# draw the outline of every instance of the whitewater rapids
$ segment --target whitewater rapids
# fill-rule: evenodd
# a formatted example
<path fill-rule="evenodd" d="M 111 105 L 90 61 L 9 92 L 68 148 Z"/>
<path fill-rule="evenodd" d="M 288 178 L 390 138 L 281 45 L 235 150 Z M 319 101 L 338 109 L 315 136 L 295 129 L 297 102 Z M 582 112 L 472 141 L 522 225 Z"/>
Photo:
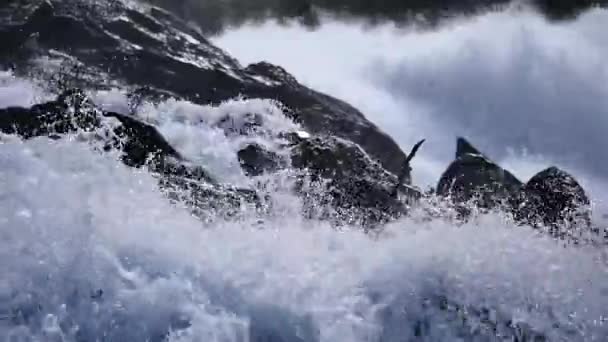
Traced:
<path fill-rule="evenodd" d="M 0 157 L 0 249 L 2 277 L 0 285 L 0 334 L 10 341 L 163 341 L 169 331 L 168 341 L 399 341 L 411 339 L 423 329 L 427 340 L 481 339 L 493 337 L 490 326 L 519 322 L 551 340 L 602 340 L 608 331 L 605 320 L 608 273 L 598 250 L 591 248 L 566 248 L 530 229 L 513 227 L 499 216 L 488 216 L 459 227 L 440 221 L 421 223 L 411 218 L 393 223 L 377 240 L 352 230 L 335 231 L 322 223 L 300 219 L 288 210 L 277 213 L 261 227 L 257 222 L 219 223 L 207 227 L 189 214 L 188 210 L 171 204 L 160 191 L 153 176 L 145 171 L 131 169 L 117 162 L 115 154 L 98 155 L 88 145 L 68 138 L 56 141 L 41 137 L 27 142 L 3 136 Z M 457 311 L 443 310 L 432 302 L 444 297 L 457 306 L 480 310 L 490 308 L 485 321 L 472 315 L 464 325 Z M 298 199 L 284 192 L 283 203 L 297 211 Z"/>
<path fill-rule="evenodd" d="M 375 239 L 355 229 L 334 230 L 324 223 L 298 217 L 300 200 L 278 185 L 275 194 L 282 204 L 262 224 L 254 217 L 237 222 L 201 223 L 186 209 L 167 201 L 152 174 L 123 166 L 114 154 L 99 154 L 75 136 L 57 140 L 38 138 L 27 141 L 4 135 L 0 139 L 0 335 L 8 341 L 236 341 L 240 342 L 347 341 L 461 341 L 530 340 L 533 334 L 551 341 L 604 341 L 608 333 L 608 271 L 602 249 L 586 246 L 565 246 L 527 227 L 516 227 L 498 214 L 487 215 L 460 226 L 441 220 L 426 222 L 414 217 L 392 223 Z M 202 125 L 198 119 L 212 120 L 222 114 L 255 112 L 269 117 L 267 130 L 298 129 L 295 124 L 279 116 L 280 112 L 273 102 L 235 100 L 217 107 L 196 106 L 185 102 L 173 101 L 143 107 L 137 115 L 156 124 L 169 141 L 188 157 L 204 165 L 223 181 L 250 185 L 238 167 L 235 154 L 242 141 L 226 137 L 221 130 Z M 0 106 L 33 104 L 49 96 L 31 81 L 16 79 L 8 72 L 0 74 Z M 120 91 L 92 94 L 92 98 L 104 108 L 120 109 L 125 100 Z M 256 137 L 269 147 L 274 143 L 268 138 Z"/>

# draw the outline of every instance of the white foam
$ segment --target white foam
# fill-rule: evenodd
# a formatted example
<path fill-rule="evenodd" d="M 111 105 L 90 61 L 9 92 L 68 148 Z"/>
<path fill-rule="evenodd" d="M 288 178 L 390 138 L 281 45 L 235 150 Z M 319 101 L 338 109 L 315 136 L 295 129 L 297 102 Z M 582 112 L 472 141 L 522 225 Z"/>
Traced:
<path fill-rule="evenodd" d="M 288 153 L 280 148 L 281 139 L 278 137 L 279 133 L 301 130 L 299 126 L 285 116 L 279 104 L 271 100 L 255 99 L 240 99 L 236 98 L 215 106 L 203 106 L 184 101 L 171 99 L 158 104 L 144 103 L 135 110 L 135 115 L 157 126 L 159 130 L 176 149 L 190 160 L 203 166 L 221 181 L 242 185 L 249 184 L 249 179 L 245 177 L 239 166 L 237 152 L 247 144 L 255 142 L 279 154 Z M 103 108 L 123 113 L 131 112 L 126 95 L 118 90 L 98 92 L 92 95 L 93 100 Z M 257 115 L 260 119 L 261 128 L 252 135 L 226 134 L 226 130 L 242 130 L 250 120 L 250 115 Z M 225 118 L 231 118 L 227 122 L 221 123 Z"/>
<path fill-rule="evenodd" d="M 17 77 L 11 71 L 4 71 L 0 70 L 0 108 L 15 106 L 28 107 L 34 104 L 42 102 L 50 98 L 49 94 L 44 89 L 34 82 Z"/>
<path fill-rule="evenodd" d="M 384 237 L 374 240 L 357 231 L 336 231 L 323 224 L 280 212 L 261 229 L 248 227 L 250 222 L 219 223 L 205 227 L 185 210 L 171 205 L 158 189 L 154 179 L 146 173 L 120 165 L 113 157 L 92 152 L 88 147 L 65 140 L 53 141 L 41 138 L 24 143 L 16 139 L 0 145 L 0 233 L 0 261 L 3 283 L 0 293 L 0 312 L 20 323 L 19 310 L 26 321 L 19 327 L 9 323 L 0 326 L 2 336 L 21 334 L 47 340 L 60 337 L 67 341 L 98 338 L 103 333 L 113 341 L 158 340 L 172 328 L 174 341 L 261 341 L 263 336 L 282 336 L 284 341 L 394 341 L 412 338 L 419 321 L 431 324 L 430 339 L 456 339 L 462 333 L 455 315 L 423 302 L 445 296 L 453 303 L 471 308 L 497 308 L 499 322 L 517 318 L 551 339 L 601 339 L 608 331 L 600 322 L 608 301 L 604 292 L 608 279 L 606 265 L 597 260 L 598 251 L 584 248 L 566 248 L 525 228 L 514 228 L 495 215 L 458 227 L 439 221 L 423 224 L 407 220 L 393 223 Z"/>

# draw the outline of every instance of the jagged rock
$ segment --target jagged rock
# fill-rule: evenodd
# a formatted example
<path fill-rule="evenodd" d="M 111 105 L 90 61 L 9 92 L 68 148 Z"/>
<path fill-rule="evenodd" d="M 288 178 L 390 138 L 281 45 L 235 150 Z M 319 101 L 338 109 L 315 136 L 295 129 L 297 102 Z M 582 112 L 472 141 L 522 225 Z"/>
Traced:
<path fill-rule="evenodd" d="M 333 219 L 354 223 L 359 223 L 369 227 L 398 217 L 406 212 L 406 208 L 397 196 L 393 196 L 393 190 L 397 183 L 397 177 L 372 160 L 357 144 L 335 137 L 321 137 L 317 136 L 307 139 L 303 139 L 293 147 L 291 159 L 293 167 L 307 172 L 309 182 L 315 185 L 311 187 L 304 181 L 300 182 L 297 191 L 301 192 L 308 201 L 308 209 L 311 215 L 321 217 L 329 217 Z M 420 193 L 407 185 L 403 185 L 400 192 L 405 192 L 409 198 L 416 198 Z M 332 208 L 332 212 L 325 212 L 326 208 Z"/>
<path fill-rule="evenodd" d="M 393 174 L 399 174 L 407 158 L 395 142 L 354 108 L 344 102 L 301 85 L 297 80 L 283 69 L 268 63 L 257 63 L 244 68 L 234 59 L 212 44 L 197 31 L 170 13 L 157 7 L 131 6 L 129 2 L 118 1 L 98 2 L 79 0 L 15 0 L 0 6 L 0 67 L 13 67 L 18 74 L 35 74 L 43 78 L 55 78 L 61 72 L 61 83 L 74 87 L 104 89 L 109 86 L 109 80 L 134 88 L 147 88 L 146 94 L 161 94 L 189 100 L 198 104 L 216 104 L 235 97 L 276 99 L 285 105 L 285 114 L 297 121 L 310 133 L 336 136 L 359 144 L 368 155 Z M 61 70 L 41 66 L 34 61 L 41 57 L 52 59 L 54 64 L 77 65 L 76 69 L 68 67 Z"/>
<path fill-rule="evenodd" d="M 128 166 L 140 167 L 147 163 L 150 159 L 160 155 L 162 158 L 171 157 L 181 160 L 181 156 L 154 127 L 139 120 L 133 117 L 113 112 L 107 112 L 103 114 L 108 117 L 113 117 L 119 120 L 121 125 L 114 129 L 114 133 L 119 137 L 124 139 L 122 149 L 124 153 L 123 160 Z"/>
<path fill-rule="evenodd" d="M 540 227 L 548 227 L 552 234 L 563 236 L 567 234 L 574 238 L 573 229 L 589 228 L 591 223 L 589 206 L 590 202 L 584 190 L 573 176 L 555 167 L 548 168 L 538 173 L 524 185 L 509 172 L 491 161 L 464 139 L 460 137 L 457 142 L 456 160 L 451 164 L 441 178 L 437 188 L 437 193 L 442 196 L 450 196 L 453 202 L 459 205 L 462 213 L 467 214 L 470 204 L 481 208 L 490 209 L 501 205 L 501 209 L 511 213 L 519 224 Z M 473 203 L 466 202 L 475 198 L 479 199 Z"/>
<path fill-rule="evenodd" d="M 260 76 L 269 81 L 266 87 L 252 89 L 251 94 L 256 97 L 264 97 L 276 99 L 283 103 L 290 109 L 286 114 L 304 127 L 309 132 L 313 134 L 334 136 L 351 141 L 359 145 L 371 158 L 379 163 L 388 171 L 394 174 L 402 173 L 406 159 L 406 155 L 390 137 L 365 118 L 363 114 L 345 102 L 330 96 L 317 92 L 298 83 L 295 78 L 282 68 L 265 62 L 248 65 L 245 70 L 253 75 Z M 409 171 L 406 178 L 409 178 Z"/>
<path fill-rule="evenodd" d="M 411 166 L 411 161 L 414 157 L 419 149 L 425 141 L 425 138 L 415 144 L 407 157 L 405 162 L 402 168 L 402 170 L 398 177 L 397 183 L 393 189 L 392 196 L 397 196 L 399 192 L 400 188 L 403 184 L 411 184 L 411 176 L 410 174 L 412 169 Z"/>
<path fill-rule="evenodd" d="M 482 208 L 491 209 L 510 200 L 522 187 L 522 183 L 513 175 L 487 158 L 463 138 L 458 138 L 457 145 L 456 158 L 442 175 L 436 189 L 438 195 L 450 198 L 455 204 L 463 204 L 475 198 L 476 205 Z"/>
<path fill-rule="evenodd" d="M 136 104 L 146 100 L 170 97 L 188 100 L 198 104 L 216 104 L 236 97 L 273 99 L 279 102 L 285 115 L 300 124 L 314 139 L 304 139 L 296 135 L 285 135 L 293 149 L 296 168 L 306 169 L 315 178 L 323 178 L 330 182 L 328 205 L 341 211 L 344 217 L 362 217 L 371 212 L 369 220 L 378 222 L 400 215 L 403 206 L 392 190 L 400 183 L 395 175 L 399 175 L 404 184 L 397 186 L 402 192 L 418 193 L 409 187 L 410 171 L 405 155 L 394 141 L 349 104 L 311 89 L 301 84 L 283 68 L 264 62 L 243 67 L 234 59 L 212 44 L 197 31 L 170 13 L 156 7 L 134 6 L 128 1 L 96 2 L 80 0 L 14 0 L 18 5 L 0 5 L 0 38 L 7 38 L 6 43 L 0 46 L 0 66 L 12 66 L 15 73 L 53 80 L 58 88 L 75 87 L 87 89 L 105 89 L 117 85 L 123 88 L 142 89 L 132 99 Z M 132 166 L 141 166 L 151 159 L 150 153 L 179 160 L 179 155 L 152 127 L 120 113 L 103 113 L 104 118 L 113 117 L 121 123 L 120 127 L 112 131 L 119 139 L 125 155 L 124 162 Z M 229 134 L 258 134 L 259 122 L 255 115 L 238 117 L 246 122 L 235 122 L 231 115 L 217 124 Z M 164 158 L 152 158 L 159 173 L 167 174 Z M 248 155 L 245 149 L 239 158 L 257 157 L 260 153 Z M 250 160 L 252 165 L 274 158 L 266 154 L 267 160 Z M 41 67 L 40 58 L 54 61 Z M 177 179 L 190 179 L 182 175 L 170 179 Z M 314 150 L 323 152 L 315 158 Z M 52 65 L 61 65 L 59 70 Z"/>
<path fill-rule="evenodd" d="M 241 166 L 246 175 L 251 176 L 258 176 L 264 173 L 276 171 L 281 168 L 282 164 L 281 157 L 275 153 L 267 150 L 258 144 L 253 143 L 238 151 L 237 155 Z"/>
<path fill-rule="evenodd" d="M 515 217 L 521 222 L 535 226 L 545 226 L 553 228 L 555 232 L 574 227 L 590 227 L 590 201 L 581 185 L 575 179 L 572 175 L 556 167 L 550 167 L 538 173 L 527 182 L 522 189 L 515 210 Z"/>

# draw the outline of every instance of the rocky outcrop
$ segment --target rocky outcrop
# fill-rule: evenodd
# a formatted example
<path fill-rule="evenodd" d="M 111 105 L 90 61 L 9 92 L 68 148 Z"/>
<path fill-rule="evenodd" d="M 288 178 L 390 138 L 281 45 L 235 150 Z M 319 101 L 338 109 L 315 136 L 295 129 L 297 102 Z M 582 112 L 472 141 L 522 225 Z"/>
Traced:
<path fill-rule="evenodd" d="M 373 160 L 377 161 L 387 170 L 395 174 L 401 172 L 406 157 L 394 141 L 364 117 L 362 113 L 344 102 L 301 85 L 282 68 L 266 63 L 257 63 L 244 68 L 235 60 L 213 45 L 198 32 L 171 14 L 159 8 L 140 4 L 131 6 L 128 2 L 92 2 L 80 0 L 14 0 L 0 4 L 0 66 L 13 67 L 18 73 L 31 74 L 57 81 L 63 89 L 65 84 L 75 87 L 90 89 L 106 88 L 116 84 L 134 89 L 146 89 L 142 97 L 151 99 L 166 96 L 184 99 L 200 104 L 214 104 L 237 97 L 276 99 L 285 105 L 285 114 L 302 124 L 309 133 L 337 136 L 360 145 Z M 52 69 L 49 64 L 41 65 L 40 60 L 53 60 L 52 65 L 66 65 L 60 70 Z"/>
<path fill-rule="evenodd" d="M 522 187 L 522 183 L 508 171 L 497 165 L 477 150 L 465 138 L 457 138 L 456 158 L 442 175 L 436 189 L 438 195 L 449 198 L 455 203 L 461 204 L 474 201 L 476 206 L 488 209 L 492 209 L 510 200 Z"/>
<path fill-rule="evenodd" d="M 285 160 L 283 155 L 272 152 L 257 144 L 250 144 L 238 152 L 238 157 L 245 175 L 254 176 L 289 168 L 297 179 L 295 189 L 305 200 L 305 212 L 311 217 L 333 220 L 337 224 L 348 223 L 372 227 L 399 217 L 407 212 L 407 204 L 420 197 L 419 190 L 407 184 L 403 179 L 399 179 L 376 162 L 358 145 L 350 141 L 332 136 L 311 135 L 305 132 L 288 132 L 280 135 L 287 143 L 283 147 L 290 160 Z M 413 150 L 412 157 L 422 142 Z"/>
<path fill-rule="evenodd" d="M 294 142 L 287 152 L 298 170 L 314 179 L 324 178 L 329 184 L 329 200 L 320 202 L 344 213 L 343 217 L 361 217 L 372 211 L 369 221 L 381 222 L 402 212 L 403 204 L 388 190 L 397 186 L 410 192 L 410 169 L 405 155 L 394 141 L 349 104 L 304 86 L 282 68 L 263 62 L 243 67 L 234 59 L 212 44 L 195 29 L 170 13 L 159 8 L 125 1 L 100 2 L 80 0 L 14 0 L 0 3 L 0 67 L 11 67 L 17 75 L 35 76 L 53 85 L 51 90 L 62 92 L 69 88 L 92 90 L 106 89 L 117 86 L 128 91 L 133 102 L 156 101 L 169 97 L 186 100 L 202 105 L 215 104 L 238 97 L 272 99 L 280 103 L 286 116 L 302 126 L 313 140 Z M 78 128 L 93 120 L 115 118 L 121 125 L 109 131 L 122 143 L 123 162 L 131 166 L 151 165 L 147 160 L 155 158 L 156 169 L 177 188 L 190 188 L 190 184 L 200 183 L 205 165 L 198 165 L 199 172 L 184 172 L 182 165 L 187 164 L 153 127 L 122 113 L 96 113 L 89 119 L 80 110 Z M 260 146 L 250 145 L 243 148 L 237 155 L 246 174 L 254 176 L 285 166 L 283 160 Z M 216 123 L 228 136 L 255 135 L 259 126 L 259 117 L 252 113 L 245 124 L 234 125 L 229 113 L 225 119 Z M 55 116 L 36 116 L 38 121 L 43 117 L 57 126 L 51 130 L 59 135 L 74 129 L 62 116 L 67 106 L 55 103 L 42 106 L 61 106 L 51 110 Z M 41 122 L 36 122 L 36 130 L 26 125 L 18 132 L 7 126 L 4 131 L 23 135 L 48 135 Z M 209 204 L 204 191 L 197 188 L 189 198 Z M 8 123 L 20 122 L 21 118 L 9 117 L 11 110 L 6 109 L 4 121 Z M 218 188 L 206 174 L 202 179 L 214 189 Z M 167 162 L 168 156 L 177 161 L 177 166 Z M 98 128 L 98 122 L 92 122 L 89 130 Z M 31 114 L 38 109 L 20 109 Z M 163 188 L 174 189 L 165 182 Z M 326 165 L 326 158 L 334 158 Z"/>
<path fill-rule="evenodd" d="M 0 109 L 0 131 L 28 138 L 42 135 L 56 138 L 76 132 L 93 141 L 103 150 L 120 149 L 122 162 L 133 167 L 147 167 L 159 176 L 160 184 L 172 199 L 188 203 L 203 216 L 206 210 L 221 211 L 227 216 L 234 216 L 244 203 L 258 204 L 260 200 L 254 191 L 217 184 L 202 165 L 193 165 L 183 158 L 153 126 L 125 113 L 104 112 L 87 100 L 84 91 L 67 89 L 99 90 L 117 86 L 128 89 L 132 102 L 158 101 L 168 97 L 188 100 L 197 104 L 216 104 L 236 97 L 273 99 L 279 103 L 285 116 L 299 124 L 307 133 L 281 132 L 287 143 L 281 156 L 257 144 L 248 143 L 236 155 L 246 175 L 255 176 L 291 166 L 297 173 L 297 191 L 305 198 L 306 210 L 313 216 L 372 226 L 401 216 L 406 212 L 408 202 L 420 196 L 420 192 L 412 186 L 409 161 L 419 146 L 407 158 L 394 141 L 347 103 L 302 85 L 283 68 L 264 62 L 243 67 L 234 59 L 212 44 L 196 30 L 171 14 L 159 8 L 120 1 L 102 2 L 79 0 L 11 0 L 0 5 L 0 67 L 10 67 L 18 74 L 42 78 L 54 86 L 49 90 L 62 94 L 57 100 L 25 108 Z M 437 195 L 450 198 L 466 214 L 467 203 L 472 201 L 478 208 L 492 209 L 506 205 L 523 223 L 548 225 L 565 220 L 564 212 L 587 200 L 582 189 L 570 176 L 551 169 L 538 175 L 525 184 L 460 138 L 457 144 L 456 158 L 441 177 L 437 187 Z M 243 122 L 236 124 L 229 113 L 215 124 L 229 136 L 248 137 L 260 134 L 260 116 L 238 116 Z M 555 194 L 554 189 L 562 189 L 562 195 Z"/>
<path fill-rule="evenodd" d="M 581 185 L 577 182 L 573 176 L 556 167 L 550 167 L 538 173 L 524 184 L 519 181 L 513 174 L 499 166 L 487 158 L 463 138 L 458 138 L 457 143 L 456 159 L 442 175 L 437 188 L 437 195 L 448 198 L 466 216 L 473 207 L 488 209 L 500 208 L 512 214 L 516 221 L 524 225 L 547 228 L 552 235 L 574 237 L 574 230 L 588 230 L 591 226 L 589 199 Z"/>
<path fill-rule="evenodd" d="M 300 84 L 282 68 L 268 63 L 259 63 L 248 66 L 245 70 L 253 72 L 270 81 L 269 86 L 252 90 L 253 97 L 275 98 L 288 107 L 286 114 L 304 127 L 311 134 L 334 136 L 356 143 L 375 161 L 388 171 L 394 174 L 400 174 L 405 166 L 406 156 L 396 144 L 391 137 L 384 133 L 375 125 L 366 119 L 363 114 L 345 102 L 324 94 L 315 91 Z"/>

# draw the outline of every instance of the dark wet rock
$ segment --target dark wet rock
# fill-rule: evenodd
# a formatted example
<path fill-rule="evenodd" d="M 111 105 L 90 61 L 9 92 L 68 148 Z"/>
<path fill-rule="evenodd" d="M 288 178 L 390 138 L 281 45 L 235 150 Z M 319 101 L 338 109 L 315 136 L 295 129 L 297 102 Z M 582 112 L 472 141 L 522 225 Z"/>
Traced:
<path fill-rule="evenodd" d="M 303 139 L 293 147 L 291 161 L 294 168 L 305 171 L 308 177 L 299 183 L 297 190 L 305 196 L 308 206 L 309 215 L 317 217 L 326 218 L 358 224 L 368 227 L 391 220 L 404 214 L 407 208 L 398 197 L 393 195 L 393 189 L 397 183 L 397 177 L 384 169 L 381 165 L 373 161 L 361 147 L 349 141 L 335 137 L 326 136 L 322 137 L 317 136 L 307 139 Z M 408 198 L 416 198 L 420 194 L 415 189 L 403 184 L 399 192 L 406 193 Z"/>
<path fill-rule="evenodd" d="M 290 161 L 284 161 L 280 155 L 269 151 L 257 144 L 250 144 L 238 152 L 238 157 L 244 170 L 247 175 L 254 176 L 267 172 L 271 172 L 290 166 L 294 169 L 297 181 L 295 191 L 304 198 L 305 212 L 309 217 L 332 220 L 336 224 L 350 223 L 371 227 L 398 217 L 406 213 L 409 204 L 420 197 L 419 191 L 383 168 L 380 164 L 371 159 L 360 146 L 350 141 L 333 136 L 321 135 L 311 135 L 306 132 L 283 132 L 279 136 L 287 142 L 283 146 L 290 154 Z M 419 143 L 412 153 L 414 155 Z"/>
<path fill-rule="evenodd" d="M 146 93 L 156 97 L 160 94 L 188 100 L 198 104 L 217 104 L 236 97 L 275 99 L 285 106 L 285 114 L 302 124 L 309 133 L 335 136 L 357 143 L 375 161 L 379 162 L 387 171 L 397 175 L 402 171 L 406 156 L 392 139 L 367 119 L 355 108 L 340 100 L 305 87 L 282 68 L 268 63 L 257 63 L 244 68 L 234 59 L 212 44 L 196 30 L 170 13 L 157 7 L 137 8 L 120 1 L 94 2 L 79 0 L 13 0 L 15 5 L 7 5 L 7 10 L 0 9 L 0 37 L 3 43 L 0 47 L 0 67 L 13 67 L 18 74 L 32 74 L 42 78 L 54 78 L 59 71 L 35 62 L 41 58 L 46 58 L 62 65 L 76 65 L 77 72 L 68 67 L 62 69 L 61 83 L 74 87 L 84 87 L 94 89 L 106 89 L 115 83 L 137 89 L 147 88 Z"/>
<path fill-rule="evenodd" d="M 236 187 L 217 183 L 202 166 L 192 164 L 186 161 L 177 161 L 173 158 L 163 159 L 152 165 L 153 172 L 158 175 L 159 184 L 162 191 L 173 201 L 185 206 L 198 218 L 206 222 L 210 222 L 219 219 L 229 219 L 236 218 L 248 210 L 252 213 L 263 213 L 266 208 L 265 202 L 255 190 Z"/>
<path fill-rule="evenodd" d="M 256 96 L 276 99 L 287 106 L 289 110 L 286 114 L 304 127 L 310 134 L 329 135 L 334 136 L 351 141 L 361 146 L 370 158 L 378 162 L 388 171 L 394 174 L 402 172 L 406 156 L 393 139 L 364 117 L 364 115 L 346 102 L 316 91 L 299 84 L 295 78 L 282 68 L 268 63 L 263 62 L 248 66 L 245 70 L 270 80 L 268 87 L 255 89 L 251 92 Z"/>
<path fill-rule="evenodd" d="M 241 167 L 247 176 L 258 176 L 265 173 L 273 172 L 281 168 L 286 166 L 281 157 L 275 153 L 267 150 L 258 144 L 253 143 L 248 145 L 242 149 L 238 151 L 237 155 Z"/>
<path fill-rule="evenodd" d="M 183 159 L 180 155 L 165 139 L 154 126 L 143 122 L 131 116 L 112 112 L 105 112 L 104 116 L 116 118 L 122 124 L 115 128 L 114 132 L 118 137 L 123 139 L 123 144 L 122 149 L 124 153 L 123 161 L 129 166 L 140 167 L 146 164 L 150 159 L 160 155 L 162 158 L 171 157 L 178 159 Z"/>
<path fill-rule="evenodd" d="M 303 142 L 311 137 L 312 136 L 308 133 L 303 131 L 298 131 L 294 132 L 281 132 L 278 137 L 284 140 L 285 142 L 285 146 L 292 147 Z"/>
<path fill-rule="evenodd" d="M 479 208 L 491 209 L 508 202 L 522 187 L 522 183 L 513 175 L 487 158 L 463 138 L 458 138 L 457 143 L 456 159 L 449 166 L 440 179 L 436 190 L 438 195 L 450 198 L 452 202 L 461 205 L 473 200 Z"/>
<path fill-rule="evenodd" d="M 7 134 L 14 134 L 26 139 L 42 136 L 47 136 L 53 139 L 59 139 L 66 134 L 79 133 L 90 134 L 93 138 L 92 142 L 101 142 L 102 150 L 118 149 L 122 151 L 122 160 L 127 166 L 138 167 L 147 166 L 151 172 L 158 175 L 161 188 L 171 198 L 187 205 L 201 218 L 235 217 L 245 205 L 251 205 L 255 210 L 262 205 L 255 191 L 217 184 L 202 166 L 191 165 L 171 146 L 155 127 L 131 116 L 113 112 L 103 112 L 87 99 L 85 92 L 75 89 L 61 93 L 56 100 L 32 106 L 31 108 L 15 107 L 0 109 L 0 132 Z"/>
<path fill-rule="evenodd" d="M 179 154 L 154 127 L 135 118 L 127 115 L 109 112 L 103 112 L 93 105 L 82 91 L 75 89 L 66 91 L 58 96 L 57 100 L 32 106 L 31 108 L 15 107 L 0 109 L 0 131 L 6 134 L 16 134 L 26 139 L 39 136 L 53 136 L 79 132 L 94 132 L 98 133 L 104 124 L 104 118 L 115 118 L 121 123 L 111 128 L 112 135 L 101 137 L 106 139 L 106 148 L 119 148 L 124 152 L 123 160 L 128 166 L 140 167 L 157 156 L 170 157 L 181 159 Z M 106 120 L 105 124 L 111 125 Z"/>
<path fill-rule="evenodd" d="M 410 171 L 405 155 L 396 143 L 355 108 L 343 101 L 311 89 L 301 84 L 283 68 L 263 62 L 243 67 L 233 58 L 212 44 L 195 29 L 170 13 L 157 7 L 131 6 L 127 1 L 95 2 L 79 0 L 13 0 L 19 4 L 0 8 L 0 37 L 7 37 L 6 44 L 0 45 L 0 67 L 11 66 L 18 75 L 31 75 L 56 83 L 56 89 L 76 88 L 96 90 L 117 86 L 135 91 L 129 99 L 135 109 L 139 103 L 171 97 L 188 100 L 201 105 L 216 104 L 238 97 L 276 100 L 286 116 L 298 123 L 314 138 L 310 140 L 286 132 L 287 148 L 292 148 L 294 165 L 309 174 L 314 181 L 327 181 L 326 205 L 347 218 L 368 216 L 367 221 L 382 222 L 402 214 L 403 206 L 395 192 L 412 194 Z M 162 174 L 170 174 L 173 185 L 184 187 L 188 184 L 208 183 L 210 178 L 188 182 L 192 172 L 166 165 L 165 156 L 183 162 L 182 158 L 153 127 L 129 115 L 110 112 L 93 115 L 93 119 L 114 118 L 121 124 L 111 131 L 112 135 L 107 147 L 112 148 L 119 144 L 124 153 L 123 161 L 130 166 L 154 165 L 155 170 Z M 276 169 L 275 156 L 253 146 L 238 153 L 247 174 L 253 175 Z M 228 135 L 247 135 L 260 134 L 260 117 L 254 114 L 236 117 L 229 114 L 217 123 Z M 49 130 L 46 135 L 66 133 L 75 127 Z M 209 198 L 199 186 L 192 186 L 200 198 Z M 24 126 L 21 130 L 33 132 L 31 127 Z M 61 113 L 65 106 L 51 112 Z M 43 127 L 40 123 L 33 122 L 35 127 Z"/>
<path fill-rule="evenodd" d="M 515 211 L 515 217 L 520 221 L 535 226 L 543 226 L 564 229 L 574 227 L 590 227 L 590 201 L 585 191 L 572 175 L 556 167 L 550 167 L 536 174 L 522 188 Z"/>
<path fill-rule="evenodd" d="M 508 171 L 502 168 L 487 158 L 463 138 L 459 138 L 457 144 L 456 160 L 451 164 L 442 176 L 437 188 L 437 193 L 442 196 L 449 196 L 463 214 L 467 214 L 473 207 L 488 209 L 499 208 L 511 213 L 519 224 L 547 228 L 552 235 L 575 237 L 575 231 L 581 229 L 588 231 L 591 226 L 590 201 L 582 186 L 577 182 L 573 176 L 555 167 L 548 168 L 538 173 L 524 185 Z"/>

